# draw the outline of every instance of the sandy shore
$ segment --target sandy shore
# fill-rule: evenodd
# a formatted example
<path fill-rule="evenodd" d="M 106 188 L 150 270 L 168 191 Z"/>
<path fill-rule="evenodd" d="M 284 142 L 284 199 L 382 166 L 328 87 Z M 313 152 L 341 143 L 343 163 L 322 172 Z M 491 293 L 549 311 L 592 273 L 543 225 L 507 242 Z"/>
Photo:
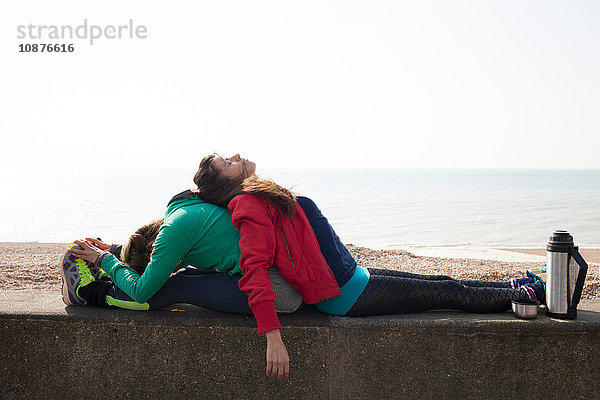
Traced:
<path fill-rule="evenodd" d="M 459 258 L 446 258 L 418 256 L 404 250 L 377 250 L 351 245 L 347 246 L 361 266 L 393 269 L 424 274 L 446 274 L 458 279 L 474 279 L 496 281 L 505 281 L 512 277 L 524 275 L 527 268 L 540 266 L 540 262 L 508 262 Z M 67 245 L 52 243 L 16 243 L 0 242 L 0 289 L 31 289 L 54 290 L 60 291 L 61 282 L 58 266 L 58 261 Z M 584 298 L 593 298 L 600 299 L 600 266 L 591 264 L 584 289 Z M 600 263 L 600 249 L 583 249 L 582 254 L 589 263 Z M 544 255 L 545 249 L 504 249 L 513 252 Z"/>

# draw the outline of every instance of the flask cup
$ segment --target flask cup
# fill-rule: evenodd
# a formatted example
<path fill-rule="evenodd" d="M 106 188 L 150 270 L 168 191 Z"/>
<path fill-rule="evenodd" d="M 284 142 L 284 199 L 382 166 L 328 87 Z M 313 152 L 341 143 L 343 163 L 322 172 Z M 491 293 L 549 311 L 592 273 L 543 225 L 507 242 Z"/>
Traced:
<path fill-rule="evenodd" d="M 587 264 L 578 251 L 578 247 L 574 245 L 573 238 L 566 230 L 556 230 L 550 237 L 546 249 L 547 262 L 546 263 L 547 274 L 546 279 L 546 314 L 552 318 L 567 319 L 575 319 L 577 316 L 577 308 L 581 295 L 588 267 Z"/>

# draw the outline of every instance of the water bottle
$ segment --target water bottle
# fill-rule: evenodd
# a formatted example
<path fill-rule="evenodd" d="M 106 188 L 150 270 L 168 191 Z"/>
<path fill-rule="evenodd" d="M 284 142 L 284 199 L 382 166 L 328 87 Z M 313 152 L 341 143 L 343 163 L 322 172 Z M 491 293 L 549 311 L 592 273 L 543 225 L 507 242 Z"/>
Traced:
<path fill-rule="evenodd" d="M 578 251 L 578 247 L 574 245 L 573 238 L 567 231 L 561 230 L 556 230 L 552 234 L 546 247 L 547 253 L 546 274 L 546 314 L 552 318 L 567 319 L 575 319 L 577 316 L 577 308 L 581 295 L 585 279 L 587 272 L 588 266 Z"/>

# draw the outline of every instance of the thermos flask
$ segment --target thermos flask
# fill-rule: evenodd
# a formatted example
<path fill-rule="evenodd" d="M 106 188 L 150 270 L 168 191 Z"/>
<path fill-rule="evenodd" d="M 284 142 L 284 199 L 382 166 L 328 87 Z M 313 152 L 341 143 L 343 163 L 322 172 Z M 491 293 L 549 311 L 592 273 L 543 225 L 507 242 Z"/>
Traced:
<path fill-rule="evenodd" d="M 546 273 L 546 314 L 552 318 L 567 319 L 575 319 L 577 316 L 577 308 L 581 295 L 585 279 L 587 272 L 588 266 L 578 251 L 578 247 L 574 245 L 573 238 L 567 231 L 561 230 L 555 230 L 550 238 L 546 248 L 547 252 Z"/>

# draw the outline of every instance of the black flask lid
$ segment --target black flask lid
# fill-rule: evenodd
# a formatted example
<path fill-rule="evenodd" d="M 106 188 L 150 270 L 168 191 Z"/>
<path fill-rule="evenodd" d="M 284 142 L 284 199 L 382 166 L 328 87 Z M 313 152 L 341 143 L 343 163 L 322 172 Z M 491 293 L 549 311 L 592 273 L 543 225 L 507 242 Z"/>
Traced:
<path fill-rule="evenodd" d="M 568 252 L 571 250 L 575 250 L 575 248 L 572 235 L 568 231 L 564 230 L 555 230 L 551 236 L 549 237 L 549 241 L 546 248 L 547 251 L 562 252 Z"/>

